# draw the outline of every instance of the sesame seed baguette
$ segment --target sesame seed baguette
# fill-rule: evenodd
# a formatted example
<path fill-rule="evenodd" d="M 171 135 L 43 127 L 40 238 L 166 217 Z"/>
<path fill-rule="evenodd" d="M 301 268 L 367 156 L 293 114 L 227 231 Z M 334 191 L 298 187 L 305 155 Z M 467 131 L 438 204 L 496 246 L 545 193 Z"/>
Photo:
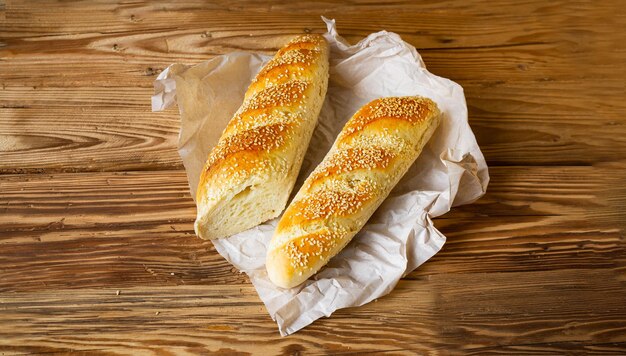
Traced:
<path fill-rule="evenodd" d="M 375 100 L 362 107 L 346 124 L 327 155 L 306 180 L 280 220 L 269 246 L 266 263 L 269 277 L 274 284 L 283 288 L 295 287 L 313 275 L 346 246 L 367 221 L 414 162 L 439 124 L 441 114 L 436 104 L 429 99 L 421 97 L 389 97 Z"/>
<path fill-rule="evenodd" d="M 244 231 L 279 215 L 285 207 L 298 174 L 327 91 L 329 49 L 326 41 L 321 35 L 303 35 L 295 38 L 282 48 L 258 73 L 245 94 L 243 103 L 228 124 L 218 142 L 210 153 L 200 178 L 196 195 L 197 207 L 197 218 L 194 226 L 197 235 L 204 239 L 222 238 Z"/>

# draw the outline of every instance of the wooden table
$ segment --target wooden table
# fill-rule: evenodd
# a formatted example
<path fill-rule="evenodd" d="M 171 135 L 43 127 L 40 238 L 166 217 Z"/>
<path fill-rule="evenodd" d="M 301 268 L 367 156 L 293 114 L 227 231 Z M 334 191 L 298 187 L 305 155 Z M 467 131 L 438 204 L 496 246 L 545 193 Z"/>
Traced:
<path fill-rule="evenodd" d="M 369 351 L 396 353 L 626 353 L 626 91 L 626 13 L 622 2 L 527 1 L 497 4 L 491 1 L 382 2 L 352 1 L 340 5 L 330 1 L 300 4 L 277 1 L 120 2 L 10 1 L 0 11 L 0 354 L 86 352 L 92 353 L 161 354 L 199 353 L 318 354 L 359 353 Z M 195 210 L 176 148 L 179 115 L 175 108 L 163 113 L 150 113 L 152 82 L 161 70 L 173 62 L 193 63 L 236 50 L 274 52 L 290 35 L 325 31 L 319 15 L 337 19 L 339 32 L 352 42 L 380 29 L 392 30 L 417 47 L 432 72 L 459 82 L 465 88 L 472 126 L 490 166 L 491 180 L 487 195 L 475 204 L 457 208 L 434 223 L 449 238 L 441 253 L 401 281 L 392 294 L 360 308 L 341 310 L 289 337 L 281 337 L 245 275 L 238 273 L 207 243 L 194 236 L 192 225 Z"/>

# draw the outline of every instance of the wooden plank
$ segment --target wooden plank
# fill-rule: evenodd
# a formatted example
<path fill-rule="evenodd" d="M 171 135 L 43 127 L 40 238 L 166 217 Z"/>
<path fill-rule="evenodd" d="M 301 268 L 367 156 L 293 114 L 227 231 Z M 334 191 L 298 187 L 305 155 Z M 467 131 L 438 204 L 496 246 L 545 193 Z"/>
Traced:
<path fill-rule="evenodd" d="M 401 281 L 392 294 L 357 309 L 339 311 L 330 318 L 320 320 L 292 336 L 281 338 L 250 285 L 218 285 L 134 288 L 123 289 L 118 296 L 115 288 L 81 289 L 79 294 L 75 290 L 59 289 L 38 292 L 1 294 L 0 347 L 9 352 L 52 352 L 85 351 L 107 353 L 119 352 L 138 354 L 164 352 L 196 354 L 210 352 L 257 354 L 393 352 L 415 352 L 424 353 L 441 351 L 494 352 L 514 349 L 538 352 L 583 350 L 600 352 L 623 351 L 626 344 L 626 306 L 623 302 L 623 283 L 614 272 L 605 270 L 566 270 L 510 273 L 436 275 L 418 280 Z"/>
<path fill-rule="evenodd" d="M 106 107 L 94 107 L 95 104 L 71 104 L 72 100 L 80 100 L 89 96 L 83 96 L 78 92 L 66 92 L 66 98 L 62 98 L 56 93 L 52 93 L 49 97 L 51 104 L 66 103 L 63 107 L 52 106 L 0 108 L 0 113 L 5 114 L 5 119 L 0 122 L 0 151 L 2 151 L 0 163 L 0 173 L 24 173 L 100 171 L 104 170 L 113 171 L 163 169 L 182 169 L 182 162 L 176 150 L 179 130 L 179 114 L 176 108 L 160 113 L 152 113 L 148 107 L 149 94 L 146 90 L 144 96 L 136 98 L 143 101 L 144 108 Z M 113 89 L 109 93 L 101 92 L 101 99 L 106 101 L 106 94 L 117 95 Z"/>
<path fill-rule="evenodd" d="M 464 85 L 469 109 L 470 122 L 483 152 L 490 165 L 588 165 L 596 163 L 622 160 L 626 151 L 626 139 L 623 133 L 626 128 L 626 121 L 623 114 L 626 110 L 626 103 L 618 98 L 621 84 L 611 82 L 593 83 L 574 83 L 552 82 L 525 84 L 505 82 L 488 85 L 474 84 Z"/>
<path fill-rule="evenodd" d="M 125 36 L 120 34 L 89 37 L 78 40 L 47 38 L 34 42 L 23 40 L 6 40 L 5 48 L 0 54 L 4 61 L 0 78 L 5 85 L 57 85 L 78 86 L 86 84 L 108 86 L 147 85 L 146 77 L 176 62 L 191 64 L 233 51 L 256 51 L 272 53 L 292 36 L 304 31 L 291 32 L 287 35 L 277 34 L 252 36 L 248 34 L 228 35 L 223 39 L 206 40 L 201 36 L 206 35 L 202 28 L 183 31 L 150 32 L 143 35 L 132 32 Z M 403 34 L 403 39 L 417 47 L 428 67 L 433 73 L 459 81 L 476 79 L 478 72 L 483 81 L 522 81 L 600 79 L 614 79 L 616 74 L 624 73 L 621 58 L 608 43 L 601 48 L 579 49 L 579 42 L 572 45 L 561 41 L 527 42 L 478 46 L 464 46 L 445 48 L 429 47 L 414 36 Z M 597 50 L 607 54 L 600 63 L 590 53 Z M 40 47 L 52 49 L 43 53 Z M 362 39 L 358 36 L 353 42 Z"/>
<path fill-rule="evenodd" d="M 179 116 L 175 108 L 161 113 L 150 113 L 149 98 L 152 92 L 149 88 L 73 88 L 47 87 L 34 89 L 29 87 L 8 87 L 4 89 L 3 103 L 8 107 L 0 108 L 0 113 L 4 118 L 0 123 L 0 147 L 2 154 L 0 173 L 33 173 L 181 169 L 182 163 L 176 151 L 179 126 Z M 607 82 L 596 86 L 579 82 L 545 82 L 539 87 L 534 83 L 505 82 L 488 84 L 471 82 L 464 84 L 469 108 L 470 122 L 489 165 L 584 165 L 622 160 L 626 151 L 626 120 L 622 114 L 626 109 L 620 90 L 622 82 Z"/>
<path fill-rule="evenodd" d="M 6 41 L 2 50 L 0 115 L 9 118 L 0 129 L 0 146 L 4 152 L 0 173 L 40 172 L 112 171 L 181 168 L 175 150 L 176 115 L 150 114 L 147 110 L 151 84 L 158 71 L 173 61 L 193 62 L 238 49 L 274 51 L 289 33 L 303 30 L 298 21 L 314 21 L 320 27 L 315 4 L 302 10 L 300 6 L 270 5 L 276 15 L 267 20 L 268 6 L 241 7 L 217 3 L 209 6 L 191 2 L 172 6 L 97 4 L 85 14 L 81 6 L 57 6 L 51 9 L 13 4 L 5 29 Z M 389 25 L 421 49 L 431 71 L 459 81 L 466 89 L 472 122 L 490 165 L 532 164 L 537 165 L 583 165 L 622 159 L 625 148 L 621 73 L 624 69 L 619 36 L 606 36 L 620 18 L 599 22 L 594 19 L 611 11 L 611 6 L 562 5 L 577 11 L 563 12 L 542 4 L 511 5 L 491 11 L 444 2 L 426 7 L 407 4 L 376 5 L 368 3 L 343 5 L 336 9 L 364 14 L 343 21 L 348 34 L 357 37 L 365 35 L 381 24 L 371 21 L 371 15 L 380 11 L 395 18 Z M 516 6 L 540 14 L 543 21 L 518 15 Z M 46 35 L 15 31 L 21 28 L 46 30 Z M 424 29 L 414 31 L 415 16 L 411 12 L 414 8 Z M 444 21 L 459 21 L 464 18 L 468 26 L 451 26 Z M 259 31 L 258 21 L 273 24 L 269 30 Z M 159 121 L 158 128 L 151 127 L 145 119 Z M 282 13 L 298 14 L 294 23 Z M 514 18 L 521 26 L 506 26 Z M 407 12 L 396 12 L 397 6 L 407 7 Z M 448 37 L 440 38 L 444 29 L 451 32 Z M 128 155 L 122 147 L 135 148 Z M 40 156 L 44 151 L 49 159 L 42 161 Z M 591 28 L 582 34 L 580 28 Z M 163 117 L 171 119 L 163 125 Z"/>
<path fill-rule="evenodd" d="M 0 291 L 8 292 L 106 286 L 125 288 L 137 286 L 239 284 L 248 280 L 215 252 L 211 243 L 197 238 L 193 231 L 195 208 L 190 198 L 185 175 L 179 171 L 63 174 L 53 175 L 0 175 L 0 262 Z M 487 195 L 475 204 L 457 208 L 435 221 L 435 225 L 449 238 L 442 252 L 407 278 L 420 279 L 437 274 L 506 272 L 570 269 L 619 269 L 626 260 L 626 245 L 623 238 L 626 204 L 626 189 L 621 183 L 626 177 L 620 168 L 575 167 L 497 167 L 491 170 L 492 181 Z M 85 273 L 68 278 L 77 269 Z"/>
<path fill-rule="evenodd" d="M 370 32 L 385 29 L 396 32 L 417 34 L 429 40 L 431 35 L 449 36 L 456 33 L 464 34 L 464 44 L 491 42 L 495 39 L 517 38 L 521 29 L 528 35 L 535 31 L 542 33 L 557 28 L 564 32 L 587 28 L 610 29 L 625 19 L 616 10 L 620 7 L 614 2 L 605 2 L 598 4 L 557 1 L 547 4 L 540 2 L 508 3 L 495 5 L 490 1 L 483 0 L 460 3 L 449 0 L 422 4 L 409 1 L 378 2 L 364 1 L 352 1 L 348 3 L 321 1 L 310 3 L 266 1 L 262 2 L 233 4 L 229 1 L 182 1 L 170 4 L 150 3 L 136 3 L 118 4 L 102 2 L 97 4 L 87 1 L 66 4 L 55 1 L 40 1 L 37 7 L 30 6 L 26 3 L 12 2 L 9 7 L 10 15 L 4 29 L 6 37 L 19 37 L 76 33 L 121 33 L 129 29 L 139 32 L 144 30 L 157 28 L 194 28 L 201 27 L 213 30 L 222 28 L 259 33 L 279 30 L 302 29 L 311 21 L 315 21 L 320 30 L 319 15 L 335 16 L 355 32 L 350 34 L 362 36 Z M 433 43 L 454 45 L 456 40 L 440 39 Z M 596 18 L 605 18 L 604 22 L 596 22 Z M 579 36 L 588 34 L 577 31 Z M 416 27 L 431 29 L 426 31 Z"/>
<path fill-rule="evenodd" d="M 432 6 L 407 2 L 379 6 L 369 3 L 342 5 L 313 4 L 306 10 L 300 5 L 261 4 L 257 6 L 234 6 L 229 3 L 185 3 L 165 5 L 153 4 L 97 4 L 40 6 L 33 8 L 16 4 L 10 9 L 11 15 L 0 31 L 0 37 L 6 38 L 0 56 L 4 61 L 0 76 L 5 84 L 56 85 L 63 81 L 70 85 L 74 82 L 121 86 L 146 82 L 144 76 L 175 62 L 195 62 L 235 50 L 274 51 L 290 36 L 307 31 L 324 31 L 324 26 L 319 18 L 320 13 L 337 18 L 340 32 L 353 42 L 371 33 L 384 29 L 397 32 L 421 51 L 431 70 L 437 74 L 457 80 L 477 79 L 477 74 L 485 81 L 510 80 L 613 79 L 618 72 L 624 74 L 623 55 L 617 48 L 626 38 L 612 30 L 620 23 L 626 23 L 626 17 L 609 16 L 617 13 L 611 4 L 572 4 L 565 2 L 548 6 L 539 2 L 494 7 L 487 2 L 476 1 L 478 6 L 446 2 Z M 536 16 L 522 16 L 520 8 Z"/>

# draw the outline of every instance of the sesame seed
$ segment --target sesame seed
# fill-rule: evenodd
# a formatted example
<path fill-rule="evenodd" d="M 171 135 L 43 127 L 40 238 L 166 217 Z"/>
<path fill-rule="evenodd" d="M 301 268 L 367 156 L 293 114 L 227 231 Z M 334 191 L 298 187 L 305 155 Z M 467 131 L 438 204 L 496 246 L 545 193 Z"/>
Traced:
<path fill-rule="evenodd" d="M 310 84 L 310 82 L 301 80 L 296 80 L 277 85 L 268 87 L 252 96 L 252 97 L 243 104 L 239 111 L 240 115 L 248 111 L 262 109 L 272 107 L 277 107 L 289 106 L 299 99 L 303 97 L 305 91 Z"/>
<path fill-rule="evenodd" d="M 215 163 L 226 158 L 226 157 L 242 151 L 261 151 L 274 149 L 281 146 L 285 140 L 285 133 L 291 126 L 281 123 L 270 125 L 262 126 L 249 130 L 243 131 L 219 141 L 217 146 L 211 152 L 207 164 L 207 170 L 210 170 Z"/>
<path fill-rule="evenodd" d="M 369 124 L 380 119 L 390 118 L 403 120 L 413 124 L 423 121 L 427 117 L 430 112 L 430 100 L 419 97 L 389 97 L 375 100 L 361 108 L 349 121 L 344 128 L 341 135 L 343 137 L 351 135 L 356 132 L 361 130 Z"/>
<path fill-rule="evenodd" d="M 302 213 L 298 220 L 302 222 L 312 220 L 325 219 L 331 216 L 343 216 L 355 213 L 364 203 L 373 197 L 375 186 L 372 182 L 366 180 L 353 182 L 349 182 L 337 180 L 329 184 L 322 190 L 316 191 L 316 193 L 309 195 L 302 199 L 293 203 L 286 212 L 284 216 L 289 216 L 292 211 L 301 211 Z"/>
<path fill-rule="evenodd" d="M 306 184 L 307 189 L 324 177 L 359 170 L 370 170 L 380 168 L 385 168 L 395 156 L 396 154 L 392 149 L 388 149 L 382 146 L 368 146 L 358 147 L 359 146 L 336 150 L 332 154 L 319 165 L 311 175 Z"/>
<path fill-rule="evenodd" d="M 292 267 L 297 270 L 306 270 L 311 268 L 311 265 L 316 262 L 310 258 L 322 257 L 322 252 L 331 250 L 336 244 L 336 240 L 342 238 L 342 236 L 330 231 L 322 231 L 322 232 L 309 235 L 301 236 L 299 238 L 293 239 L 283 246 L 283 250 L 286 252 Z M 326 256 L 327 259 L 333 256 Z"/>
<path fill-rule="evenodd" d="M 309 66 L 319 58 L 320 50 L 310 50 L 301 48 L 284 52 L 280 52 L 271 60 L 268 63 L 259 73 L 252 83 L 255 83 L 267 76 L 269 77 L 271 72 L 275 69 L 285 68 L 283 73 L 288 74 L 290 73 L 288 68 L 295 65 L 294 70 L 298 70 L 302 71 L 306 68 L 301 65 Z"/>
<path fill-rule="evenodd" d="M 324 40 L 322 36 L 321 35 L 313 34 L 304 34 L 306 35 L 301 35 L 297 36 L 291 40 L 288 44 L 289 45 L 306 43 L 310 43 L 319 46 Z"/>

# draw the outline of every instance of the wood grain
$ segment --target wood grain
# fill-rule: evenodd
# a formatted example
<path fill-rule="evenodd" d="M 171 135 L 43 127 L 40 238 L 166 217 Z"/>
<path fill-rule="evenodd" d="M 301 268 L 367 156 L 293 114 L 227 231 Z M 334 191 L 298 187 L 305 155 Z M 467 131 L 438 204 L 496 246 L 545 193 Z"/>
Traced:
<path fill-rule="evenodd" d="M 390 295 L 360 308 L 341 311 L 312 325 L 304 331 L 285 338 L 277 337 L 276 328 L 250 285 L 212 285 L 121 289 L 119 296 L 115 288 L 70 290 L 57 289 L 40 292 L 3 295 L 1 316 L 14 328 L 1 333 L 0 345 L 10 345 L 9 351 L 24 352 L 51 352 L 88 350 L 92 352 L 150 353 L 166 348 L 172 353 L 229 352 L 239 351 L 248 354 L 293 354 L 303 350 L 309 353 L 407 352 L 468 351 L 482 352 L 503 350 L 502 344 L 539 351 L 549 349 L 561 351 L 584 348 L 601 352 L 622 350 L 626 343 L 626 306 L 621 301 L 623 286 L 615 274 L 604 270 L 562 270 L 517 273 L 465 274 L 431 276 L 425 279 L 402 281 Z M 601 309 L 590 311 L 591 305 L 602 305 Z M 136 324 L 141 325 L 141 333 L 136 332 Z"/>
<path fill-rule="evenodd" d="M 179 116 L 176 109 L 161 113 L 151 113 L 145 106 L 150 94 L 136 98 L 144 100 L 141 107 L 102 107 L 102 103 L 76 104 L 83 94 L 86 99 L 90 95 L 80 91 L 74 93 L 65 91 L 69 99 L 61 99 L 53 93 L 50 97 L 53 101 L 62 100 L 65 106 L 16 107 L 0 109 L 6 114 L 5 119 L 0 124 L 0 146 L 3 152 L 3 158 L 0 162 L 0 173 L 50 173 L 54 172 L 117 171 L 163 169 L 182 169 L 182 163 L 176 150 L 179 126 Z M 125 100 L 130 94 L 126 91 L 126 96 L 120 94 Z M 110 102 L 117 103 L 113 97 Z"/>
<path fill-rule="evenodd" d="M 207 284 L 238 284 L 248 279 L 237 272 L 215 252 L 211 243 L 197 238 L 192 230 L 195 211 L 184 172 L 149 172 L 99 173 L 45 175 L 5 175 L 0 182 L 3 197 L 0 201 L 3 217 L 0 221 L 0 260 L 4 261 L 0 291 L 20 291 L 37 290 L 43 285 L 49 288 L 117 287 Z M 496 269 L 501 272 L 571 269 L 615 268 L 626 261 L 626 247 L 619 227 L 626 219 L 626 189 L 620 182 L 626 181 L 626 173 L 609 168 L 585 167 L 496 167 L 491 170 L 492 181 L 487 195 L 474 204 L 460 207 L 436 220 L 435 225 L 449 238 L 446 247 L 429 263 L 407 278 L 421 278 L 426 275 L 456 273 L 485 273 Z M 90 274 L 84 278 L 66 278 L 78 265 Z M 45 274 L 32 274 L 41 266 L 48 268 Z"/>
<path fill-rule="evenodd" d="M 174 108 L 161 113 L 150 113 L 149 106 L 150 89 L 132 87 L 121 91 L 117 88 L 5 87 L 3 99 L 5 107 L 0 109 L 5 118 L 0 123 L 0 147 L 3 151 L 3 158 L 0 162 L 0 173 L 39 173 L 136 170 L 157 169 L 183 169 L 176 150 L 179 125 L 178 114 Z M 508 82 L 491 83 L 473 82 L 464 84 L 469 108 L 470 122 L 490 165 L 584 165 L 623 160 L 626 149 L 626 126 L 621 118 L 626 106 L 623 100 L 623 83 L 549 82 L 540 83 Z M 41 160 L 41 154 L 46 154 L 47 160 Z"/>
<path fill-rule="evenodd" d="M 191 0 L 169 3 L 146 1 L 10 1 L 0 4 L 0 354 L 245 354 L 539 354 L 626 354 L 626 109 L 623 86 L 626 79 L 626 16 L 619 1 L 536 1 L 510 2 L 441 0 L 430 2 L 352 0 L 341 2 L 322 0 L 312 2 Z M 320 15 L 337 19 L 338 31 L 353 43 L 378 30 L 394 31 L 416 46 L 431 72 L 461 83 L 466 93 L 471 125 L 490 167 L 491 180 L 487 195 L 474 204 L 458 207 L 434 222 L 448 238 L 443 250 L 400 282 L 391 294 L 362 307 L 339 311 L 286 338 L 281 338 L 246 276 L 239 273 L 217 253 L 211 243 L 194 237 L 192 224 L 196 212 L 176 149 L 179 116 L 176 109 L 151 114 L 149 106 L 153 80 L 170 62 L 194 63 L 237 50 L 271 53 L 294 34 L 325 31 Z"/>
<path fill-rule="evenodd" d="M 409 4 L 347 4 L 336 6 L 325 3 L 305 8 L 274 3 L 253 6 L 216 2 L 211 5 L 190 2 L 176 5 L 136 4 L 121 5 L 104 3 L 90 7 L 87 15 L 81 6 L 33 7 L 16 3 L 1 33 L 5 39 L 0 50 L 3 65 L 0 71 L 3 93 L 0 111 L 8 118 L 0 146 L 12 154 L 0 163 L 0 173 L 77 171 L 165 169 L 182 168 L 174 153 L 177 127 L 177 115 L 149 113 L 148 99 L 154 78 L 167 64 L 178 61 L 192 63 L 234 50 L 274 51 L 292 34 L 315 29 L 321 31 L 320 12 L 337 19 L 342 33 L 356 39 L 382 28 L 382 23 L 370 21 L 373 13 L 387 15 L 386 29 L 397 32 L 418 48 L 432 72 L 458 81 L 465 87 L 472 121 L 491 164 L 589 164 L 620 159 L 625 141 L 619 139 L 626 129 L 616 117 L 624 110 L 623 95 L 624 61 L 620 46 L 626 38 L 621 32 L 608 37 L 614 27 L 625 22 L 624 17 L 609 16 L 612 6 L 581 6 L 568 3 L 548 6 L 539 3 L 519 5 L 527 12 L 541 14 L 541 21 L 536 17 L 518 17 L 515 6 L 497 8 L 495 12 L 483 10 L 479 3 L 474 6 L 462 6 L 449 2 L 428 6 Z M 62 130 L 90 123 L 106 129 L 112 116 L 126 127 L 116 134 L 92 132 L 70 138 L 50 131 L 49 121 L 44 117 L 52 117 Z M 20 134 L 25 128 L 44 141 L 51 158 L 42 163 L 40 146 L 32 150 L 18 143 L 30 140 Z M 155 132 L 136 125 L 137 113 L 148 120 L 170 118 L 164 131 Z M 571 136 L 562 127 L 582 124 L 579 132 L 590 133 L 591 140 Z M 144 146 L 129 157 L 119 153 L 120 144 Z M 269 15 L 273 25 L 259 30 L 258 20 Z M 605 140 L 606 132 L 616 132 L 616 140 Z M 354 13 L 355 8 L 359 9 L 356 17 L 344 18 L 346 13 Z M 407 12 L 396 12 L 398 6 L 407 7 Z M 420 23 L 425 30 L 416 30 L 415 23 Z M 518 26 L 507 26 L 514 19 Z"/>

